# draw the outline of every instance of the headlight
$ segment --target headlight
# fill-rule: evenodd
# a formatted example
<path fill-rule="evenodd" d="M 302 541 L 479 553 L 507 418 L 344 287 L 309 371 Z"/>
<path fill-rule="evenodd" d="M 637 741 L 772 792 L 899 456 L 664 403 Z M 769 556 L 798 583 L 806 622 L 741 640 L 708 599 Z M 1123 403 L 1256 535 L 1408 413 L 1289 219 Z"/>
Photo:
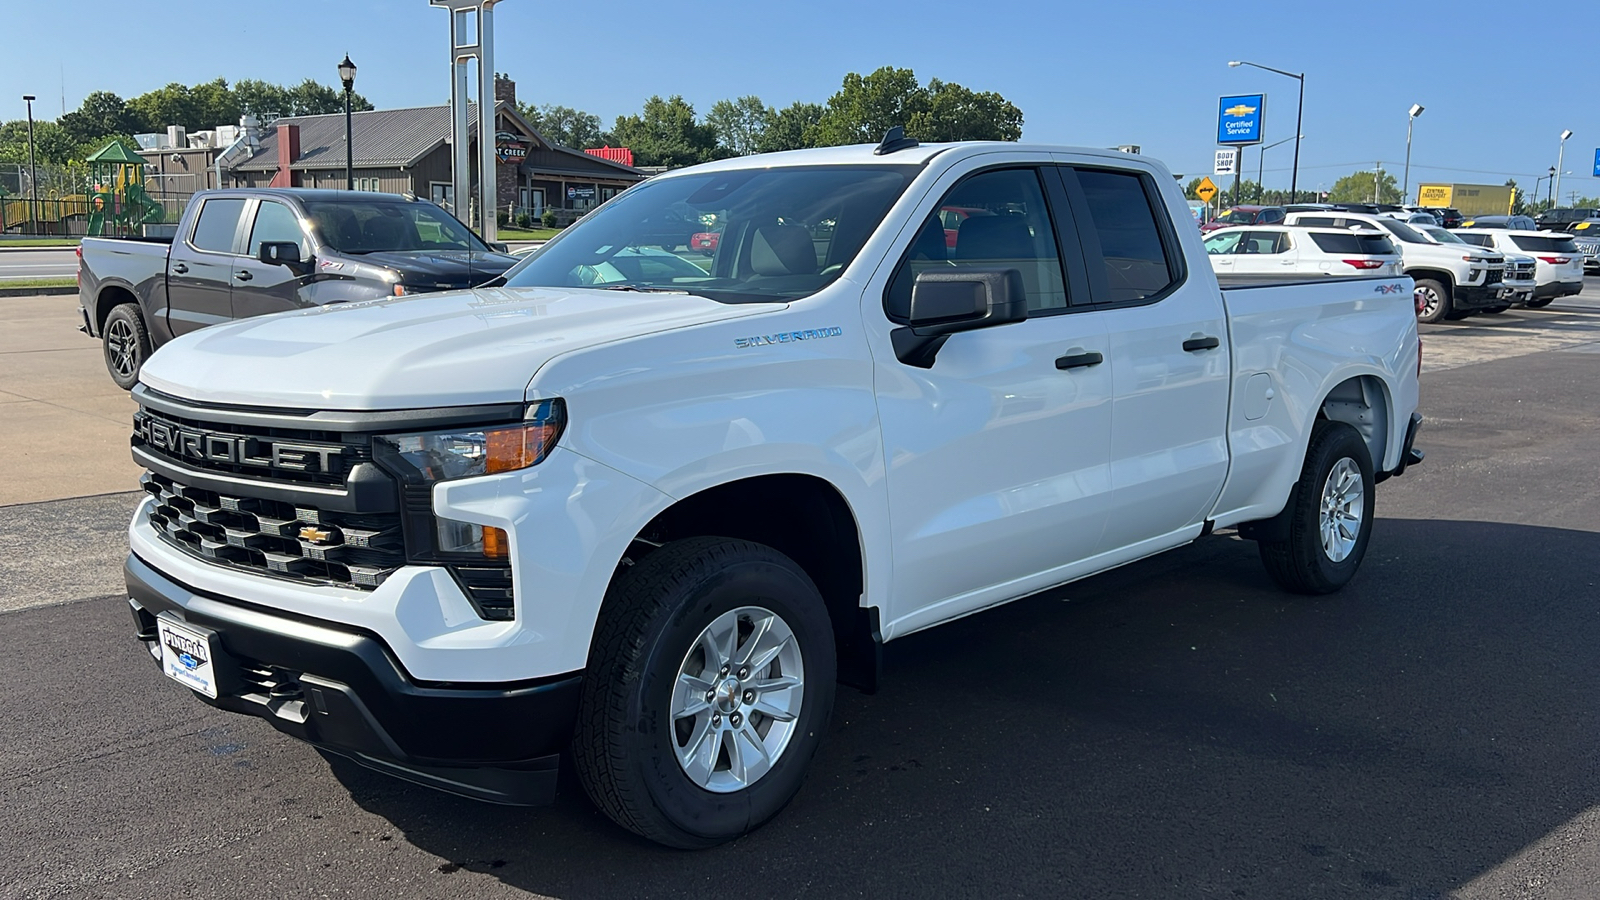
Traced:
<path fill-rule="evenodd" d="M 438 482 L 527 468 L 543 461 L 555 447 L 566 422 L 565 404 L 559 397 L 530 406 L 524 422 L 478 428 L 464 428 L 433 432 L 375 436 L 375 454 L 402 478 L 407 488 L 427 488 Z M 436 551 L 443 553 L 465 553 L 493 558 L 506 558 L 508 549 L 508 536 L 500 529 L 440 518 L 436 520 Z"/>

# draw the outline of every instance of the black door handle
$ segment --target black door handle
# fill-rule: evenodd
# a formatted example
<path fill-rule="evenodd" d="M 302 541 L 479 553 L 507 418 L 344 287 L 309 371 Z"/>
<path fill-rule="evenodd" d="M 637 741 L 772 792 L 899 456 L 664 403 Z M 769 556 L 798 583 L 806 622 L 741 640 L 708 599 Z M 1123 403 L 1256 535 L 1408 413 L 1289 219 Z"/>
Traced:
<path fill-rule="evenodd" d="M 176 263 L 171 266 L 173 272 L 177 274 L 185 274 L 189 271 L 187 266 L 182 263 Z"/>
<path fill-rule="evenodd" d="M 1217 349 L 1220 345 L 1220 339 L 1214 336 L 1209 336 L 1200 338 L 1192 338 L 1184 341 L 1182 346 L 1184 351 L 1189 352 L 1196 352 L 1206 350 Z"/>
<path fill-rule="evenodd" d="M 1055 361 L 1055 365 L 1058 370 L 1065 370 L 1077 368 L 1091 367 L 1100 364 L 1103 360 L 1103 354 L 1091 351 L 1082 353 L 1068 355 L 1060 357 Z"/>
<path fill-rule="evenodd" d="M 253 276 L 248 270 L 243 270 L 235 273 L 235 279 L 242 281 L 248 281 L 252 280 Z"/>

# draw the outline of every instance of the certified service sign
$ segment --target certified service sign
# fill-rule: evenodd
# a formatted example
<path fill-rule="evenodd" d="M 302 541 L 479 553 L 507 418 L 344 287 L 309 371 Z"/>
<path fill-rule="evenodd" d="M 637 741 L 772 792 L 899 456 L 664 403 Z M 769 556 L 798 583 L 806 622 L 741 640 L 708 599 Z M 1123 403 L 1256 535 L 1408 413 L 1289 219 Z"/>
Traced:
<path fill-rule="evenodd" d="M 1219 103 L 1219 119 L 1217 143 L 1225 145 L 1255 144 L 1262 142 L 1265 94 L 1222 96 Z"/>

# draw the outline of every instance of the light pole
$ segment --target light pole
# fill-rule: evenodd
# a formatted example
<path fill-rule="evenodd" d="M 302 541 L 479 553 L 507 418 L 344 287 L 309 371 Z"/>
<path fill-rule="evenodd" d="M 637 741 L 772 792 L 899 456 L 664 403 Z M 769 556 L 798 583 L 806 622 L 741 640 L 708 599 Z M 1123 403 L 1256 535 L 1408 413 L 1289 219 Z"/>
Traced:
<path fill-rule="evenodd" d="M 1548 171 L 1548 180 L 1547 189 L 1549 193 L 1547 200 L 1547 209 L 1553 208 L 1553 204 L 1554 186 L 1557 174 L 1557 168 L 1551 167 Z"/>
<path fill-rule="evenodd" d="M 1409 194 L 1409 165 L 1412 141 L 1412 131 L 1415 119 L 1425 110 L 1421 104 L 1413 104 L 1409 111 L 1407 135 L 1407 145 L 1402 195 L 1401 200 L 1403 205 Z"/>
<path fill-rule="evenodd" d="M 1300 138 L 1302 134 L 1303 122 L 1304 73 L 1297 74 L 1266 66 L 1245 61 L 1229 61 L 1229 67 L 1250 66 L 1299 80 L 1299 98 L 1297 106 L 1297 114 L 1294 162 L 1292 169 L 1290 203 L 1297 202 L 1297 184 L 1299 149 Z"/>
<path fill-rule="evenodd" d="M 1564 164 L 1564 150 L 1565 142 L 1573 135 L 1573 131 L 1567 129 L 1562 132 L 1560 136 L 1560 145 L 1558 153 L 1558 161 L 1553 177 L 1553 182 L 1552 195 L 1559 195 L 1560 178 L 1562 173 L 1561 168 Z"/>
<path fill-rule="evenodd" d="M 23 95 L 22 99 L 27 103 L 28 136 L 28 149 L 30 176 L 30 228 L 37 230 L 38 226 L 37 185 L 37 174 L 36 170 L 33 119 L 31 110 L 32 104 L 36 99 L 36 95 Z"/>
<path fill-rule="evenodd" d="M 338 66 L 338 72 L 343 85 L 346 119 L 346 164 L 347 190 L 354 191 L 353 163 L 352 116 L 352 91 L 357 68 L 347 54 Z"/>
<path fill-rule="evenodd" d="M 1258 161 L 1258 189 L 1262 196 L 1257 199 L 1264 202 L 1264 155 L 1267 150 L 1271 149 L 1293 140 L 1303 139 L 1303 135 L 1297 135 L 1294 137 L 1284 139 L 1269 145 L 1265 145 L 1260 148 L 1260 155 Z"/>

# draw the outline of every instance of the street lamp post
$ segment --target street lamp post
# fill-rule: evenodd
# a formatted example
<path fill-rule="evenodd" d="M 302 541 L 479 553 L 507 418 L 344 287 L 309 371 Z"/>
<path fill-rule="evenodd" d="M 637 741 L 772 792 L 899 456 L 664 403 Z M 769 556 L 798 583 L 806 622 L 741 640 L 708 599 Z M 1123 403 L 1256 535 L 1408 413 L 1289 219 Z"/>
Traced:
<path fill-rule="evenodd" d="M 346 164 L 347 190 L 354 191 L 352 121 L 352 91 L 357 68 L 347 54 L 338 66 L 338 72 L 343 85 L 346 119 Z"/>
<path fill-rule="evenodd" d="M 22 99 L 27 103 L 28 136 L 28 150 L 30 177 L 30 228 L 37 230 L 38 226 L 37 181 L 32 104 L 36 99 L 36 95 L 23 95 Z"/>
<path fill-rule="evenodd" d="M 1291 189 L 1290 202 L 1294 203 L 1297 199 L 1297 180 L 1300 143 L 1303 126 L 1304 73 L 1297 74 L 1266 66 L 1245 61 L 1229 61 L 1229 67 L 1249 66 L 1296 79 L 1299 83 L 1299 98 L 1297 106 L 1297 119 L 1295 131 L 1295 150 L 1291 181 Z"/>
<path fill-rule="evenodd" d="M 1293 140 L 1303 139 L 1303 135 L 1297 135 L 1294 137 L 1284 139 L 1269 145 L 1263 145 L 1260 149 L 1260 153 L 1258 161 L 1258 189 L 1262 196 L 1257 199 L 1264 202 L 1264 156 L 1266 151 Z"/>
<path fill-rule="evenodd" d="M 1407 135 L 1407 145 L 1402 195 L 1401 200 L 1403 205 L 1409 194 L 1409 168 L 1412 140 L 1412 131 L 1415 119 L 1425 110 L 1421 104 L 1413 104 L 1409 111 Z"/>
<path fill-rule="evenodd" d="M 1567 140 L 1575 133 L 1569 129 L 1562 131 L 1560 138 L 1560 143 L 1557 166 L 1553 171 L 1553 179 L 1552 196 L 1559 195 L 1560 180 L 1562 173 L 1561 169 L 1564 164 L 1564 147 Z"/>
<path fill-rule="evenodd" d="M 1557 169 L 1554 167 L 1549 168 L 1547 177 L 1548 181 L 1547 188 L 1549 192 L 1547 200 L 1547 208 L 1553 208 L 1554 185 L 1557 177 Z"/>

